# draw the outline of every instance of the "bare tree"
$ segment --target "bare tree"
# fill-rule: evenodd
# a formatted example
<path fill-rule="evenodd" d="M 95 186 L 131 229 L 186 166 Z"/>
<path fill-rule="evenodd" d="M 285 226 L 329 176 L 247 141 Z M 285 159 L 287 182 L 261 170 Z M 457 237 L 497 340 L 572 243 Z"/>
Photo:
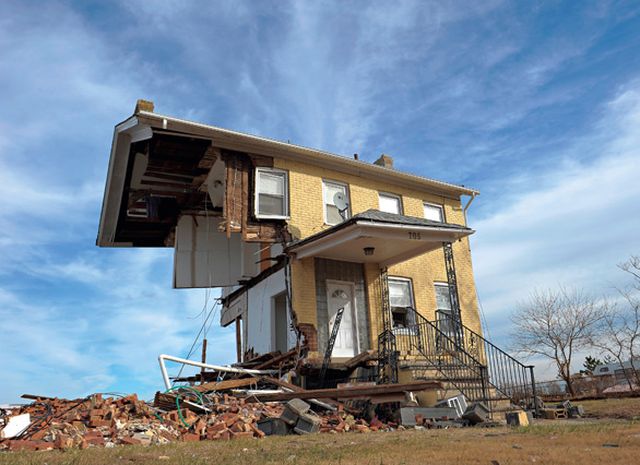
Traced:
<path fill-rule="evenodd" d="M 571 374 L 571 366 L 575 353 L 587 346 L 597 325 L 602 317 L 602 308 L 595 300 L 578 291 L 561 288 L 558 290 L 536 291 L 532 293 L 528 301 L 519 305 L 518 309 L 512 314 L 511 319 L 514 325 L 513 346 L 519 352 L 531 356 L 539 355 L 552 360 L 556 365 L 559 377 L 566 382 L 567 390 L 571 396 L 575 395 Z"/>
<path fill-rule="evenodd" d="M 636 384 L 640 389 L 640 368 L 639 364 L 640 356 L 640 256 L 636 255 L 632 255 L 627 261 L 618 266 L 632 277 L 632 284 L 625 289 L 619 290 L 626 304 L 621 327 L 621 330 L 627 342 L 627 349 L 631 365 L 631 370 L 635 380 Z"/>
<path fill-rule="evenodd" d="M 623 373 L 630 390 L 634 389 L 633 383 L 634 377 L 629 371 L 624 369 L 624 364 L 629 356 L 629 349 L 632 339 L 631 335 L 633 325 L 631 320 L 627 314 L 627 309 L 619 306 L 615 303 L 604 301 L 602 306 L 603 310 L 603 314 L 601 319 L 596 326 L 596 330 L 589 336 L 589 345 L 602 351 L 616 361 L 623 369 Z"/>

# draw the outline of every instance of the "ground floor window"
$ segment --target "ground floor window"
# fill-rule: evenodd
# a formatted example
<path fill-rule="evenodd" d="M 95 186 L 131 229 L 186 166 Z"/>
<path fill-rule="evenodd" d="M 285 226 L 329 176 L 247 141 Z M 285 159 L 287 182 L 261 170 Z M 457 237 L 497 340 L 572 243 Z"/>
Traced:
<path fill-rule="evenodd" d="M 389 300 L 392 316 L 393 328 L 406 328 L 415 323 L 414 315 L 412 310 L 414 306 L 412 283 L 410 279 L 398 277 L 389 277 Z"/>
<path fill-rule="evenodd" d="M 454 323 L 452 311 L 452 308 L 448 284 L 444 283 L 435 283 L 436 307 L 436 315 L 438 328 L 446 334 L 454 334 Z"/>

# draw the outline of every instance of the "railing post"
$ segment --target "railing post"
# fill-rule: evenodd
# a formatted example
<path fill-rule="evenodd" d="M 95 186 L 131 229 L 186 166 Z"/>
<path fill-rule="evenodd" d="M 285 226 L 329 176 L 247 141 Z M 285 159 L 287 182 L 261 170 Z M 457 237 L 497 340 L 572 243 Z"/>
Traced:
<path fill-rule="evenodd" d="M 532 392 L 534 408 L 536 418 L 540 418 L 539 406 L 537 400 L 536 385 L 535 380 L 534 369 L 534 365 L 529 365 L 528 367 L 530 371 L 530 374 L 532 386 Z"/>

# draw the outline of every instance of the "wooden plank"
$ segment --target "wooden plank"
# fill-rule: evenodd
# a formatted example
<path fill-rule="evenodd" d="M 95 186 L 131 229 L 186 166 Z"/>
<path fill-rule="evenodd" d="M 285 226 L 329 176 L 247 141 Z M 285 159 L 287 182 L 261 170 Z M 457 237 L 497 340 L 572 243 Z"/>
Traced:
<path fill-rule="evenodd" d="M 297 353 L 297 349 L 295 348 L 287 352 L 276 357 L 266 361 L 256 366 L 255 369 L 263 369 L 271 367 L 276 364 L 280 363 L 281 361 L 289 359 Z"/>
<path fill-rule="evenodd" d="M 53 400 L 57 399 L 57 398 L 46 396 L 40 396 L 29 394 L 25 394 L 21 395 L 21 398 L 31 400 Z M 62 400 L 66 400 L 64 399 L 59 399 Z"/>
<path fill-rule="evenodd" d="M 293 392 L 305 392 L 306 390 L 299 386 L 293 384 L 276 378 L 270 377 L 262 377 L 261 379 L 266 382 L 270 383 L 283 388 L 291 390 Z M 341 403 L 329 398 L 323 398 L 321 399 L 316 399 L 322 402 L 338 407 Z"/>
<path fill-rule="evenodd" d="M 219 391 L 227 390 L 232 389 L 249 386 L 258 383 L 258 378 L 252 377 L 248 377 L 250 378 L 235 379 L 216 382 L 205 383 L 198 386 L 193 386 L 193 390 L 194 389 L 200 392 Z"/>
<path fill-rule="evenodd" d="M 327 398 L 336 399 L 344 399 L 362 397 L 372 397 L 378 395 L 386 395 L 403 392 L 417 392 L 427 390 L 442 389 L 442 383 L 435 381 L 422 381 L 403 384 L 392 384 L 358 387 L 360 386 L 340 389 L 326 389 L 308 390 L 296 392 L 270 393 L 260 394 L 259 392 L 251 395 L 261 401 L 287 401 L 295 398 L 304 399 L 323 399 Z"/>
<path fill-rule="evenodd" d="M 352 369 L 356 367 L 364 364 L 376 358 L 377 358 L 375 350 L 369 350 L 363 352 L 344 362 L 344 366 L 348 369 Z"/>
<path fill-rule="evenodd" d="M 236 318 L 235 322 L 236 344 L 236 350 L 237 362 L 240 363 L 242 362 L 242 345 L 241 322 L 241 318 Z"/>

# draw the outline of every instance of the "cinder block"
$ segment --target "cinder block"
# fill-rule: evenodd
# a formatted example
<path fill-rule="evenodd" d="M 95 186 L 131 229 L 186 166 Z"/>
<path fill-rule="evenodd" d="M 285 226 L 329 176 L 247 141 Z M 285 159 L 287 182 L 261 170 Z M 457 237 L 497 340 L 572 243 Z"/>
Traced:
<path fill-rule="evenodd" d="M 481 423 L 485 421 L 489 418 L 490 412 L 488 408 L 484 404 L 477 402 L 470 405 L 465 412 L 462 417 L 467 420 L 472 424 L 476 424 Z"/>
<path fill-rule="evenodd" d="M 319 432 L 321 421 L 322 420 L 318 417 L 309 413 L 305 413 L 300 415 L 299 416 L 294 431 L 299 434 L 306 434 L 315 433 Z"/>
<path fill-rule="evenodd" d="M 527 413 L 523 411 L 518 411 L 514 412 L 509 412 L 505 413 L 505 418 L 508 425 L 513 426 L 529 426 L 529 421 Z"/>
<path fill-rule="evenodd" d="M 285 404 L 285 408 L 280 418 L 286 423 L 292 426 L 296 424 L 298 420 L 299 416 L 305 413 L 310 409 L 310 405 L 303 401 L 299 399 L 293 399 Z"/>
<path fill-rule="evenodd" d="M 289 427 L 287 423 L 280 418 L 265 418 L 258 421 L 256 426 L 263 432 L 267 435 L 287 435 L 289 432 Z"/>

